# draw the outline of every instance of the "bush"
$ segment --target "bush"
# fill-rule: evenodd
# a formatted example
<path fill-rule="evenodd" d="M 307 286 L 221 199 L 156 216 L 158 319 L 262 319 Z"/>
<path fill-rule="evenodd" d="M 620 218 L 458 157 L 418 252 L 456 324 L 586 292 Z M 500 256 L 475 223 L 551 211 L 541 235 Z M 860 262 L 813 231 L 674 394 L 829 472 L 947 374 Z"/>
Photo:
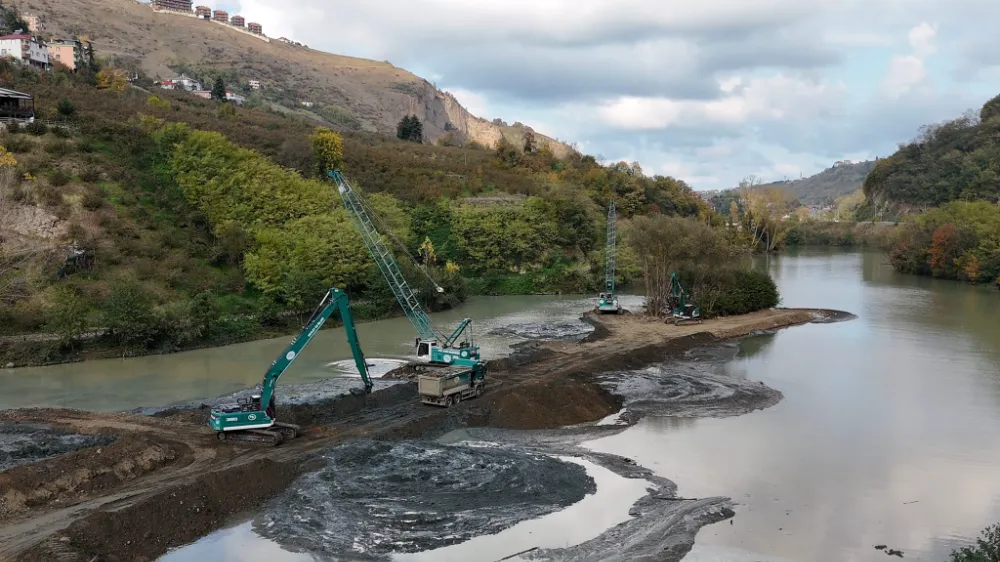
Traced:
<path fill-rule="evenodd" d="M 736 315 L 748 313 L 777 306 L 781 300 L 775 282 L 767 272 L 747 269 L 738 269 L 732 272 L 732 277 L 725 285 L 716 304 L 714 313 L 721 315 Z"/>
<path fill-rule="evenodd" d="M 139 286 L 133 283 L 125 283 L 114 286 L 103 310 L 103 326 L 109 330 L 106 337 L 124 350 L 144 349 L 154 341 L 158 327 L 158 321 L 153 311 L 153 302 L 149 295 Z"/>
<path fill-rule="evenodd" d="M 80 179 L 87 183 L 94 183 L 98 182 L 101 178 L 101 171 L 99 168 L 92 166 L 87 166 L 80 174 Z"/>
<path fill-rule="evenodd" d="M 76 108 L 74 104 L 68 99 L 65 98 L 57 104 L 57 110 L 59 114 L 65 117 L 70 117 L 76 112 Z"/>
<path fill-rule="evenodd" d="M 49 173 L 49 181 L 52 186 L 59 187 L 63 186 L 69 183 L 72 178 L 65 172 L 58 168 Z"/>
<path fill-rule="evenodd" d="M 7 134 L 4 144 L 9 151 L 15 153 L 26 153 L 31 151 L 36 144 L 29 139 L 19 135 L 15 135 Z"/>
<path fill-rule="evenodd" d="M 25 126 L 25 130 L 29 133 L 36 136 L 40 136 L 45 135 L 48 131 L 48 127 L 42 122 L 37 120 Z"/>
<path fill-rule="evenodd" d="M 64 156 L 73 151 L 73 145 L 65 140 L 54 140 L 44 144 L 44 149 L 46 152 L 55 156 Z"/>
<path fill-rule="evenodd" d="M 83 197 L 82 204 L 85 209 L 89 211 L 96 211 L 104 207 L 106 203 L 104 198 L 100 192 L 93 190 L 88 190 Z"/>

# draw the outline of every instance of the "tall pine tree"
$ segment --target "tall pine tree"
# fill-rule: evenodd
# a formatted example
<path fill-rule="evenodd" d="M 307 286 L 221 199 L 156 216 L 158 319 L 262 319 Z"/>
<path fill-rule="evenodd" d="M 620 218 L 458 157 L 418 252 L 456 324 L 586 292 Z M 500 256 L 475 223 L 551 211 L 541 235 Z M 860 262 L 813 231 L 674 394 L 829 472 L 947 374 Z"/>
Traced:
<path fill-rule="evenodd" d="M 223 80 L 221 76 L 216 78 L 214 85 L 211 92 L 211 98 L 220 101 L 226 101 L 226 88 Z"/>

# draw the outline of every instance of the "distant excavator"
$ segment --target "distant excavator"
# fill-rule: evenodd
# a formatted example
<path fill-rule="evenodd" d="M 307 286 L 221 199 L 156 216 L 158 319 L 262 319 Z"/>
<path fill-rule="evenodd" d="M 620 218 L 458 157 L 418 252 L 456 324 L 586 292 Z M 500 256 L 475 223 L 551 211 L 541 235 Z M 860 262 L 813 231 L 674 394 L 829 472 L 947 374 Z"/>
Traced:
<path fill-rule="evenodd" d="M 339 310 L 355 364 L 362 378 L 365 390 L 351 389 L 351 393 L 363 395 L 371 393 L 373 386 L 365 358 L 360 346 L 347 294 L 336 288 L 330 288 L 302 330 L 273 362 L 265 375 L 260 393 L 240 399 L 236 403 L 213 407 L 210 414 L 210 425 L 217 433 L 218 439 L 224 441 L 239 441 L 269 444 L 275 446 L 287 439 L 295 439 L 302 429 L 297 425 L 280 422 L 276 420 L 275 387 L 278 380 L 311 340 L 334 311 Z"/>
<path fill-rule="evenodd" d="M 689 296 L 680 284 L 678 276 L 675 271 L 671 276 L 671 283 L 669 300 L 669 304 L 671 308 L 671 315 L 667 321 L 677 325 L 701 323 L 702 320 L 699 307 L 692 303 L 687 302 Z"/>

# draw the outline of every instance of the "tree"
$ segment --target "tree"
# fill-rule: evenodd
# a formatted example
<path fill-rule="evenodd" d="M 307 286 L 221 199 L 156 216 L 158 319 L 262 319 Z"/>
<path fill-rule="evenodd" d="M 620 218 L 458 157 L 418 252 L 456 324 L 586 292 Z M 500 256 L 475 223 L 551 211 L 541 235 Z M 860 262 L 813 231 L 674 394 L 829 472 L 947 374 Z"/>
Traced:
<path fill-rule="evenodd" d="M 60 336 L 63 343 L 72 343 L 74 339 L 84 333 L 87 328 L 87 307 L 77 293 L 70 289 L 62 288 L 56 291 L 49 305 L 45 307 L 44 314 L 47 330 Z"/>
<path fill-rule="evenodd" d="M 112 69 L 109 68 L 100 70 L 97 74 L 97 87 L 100 89 L 107 89 L 119 93 L 123 93 L 127 87 L 128 81 L 124 71 L 116 68 Z"/>
<path fill-rule="evenodd" d="M 328 172 L 340 168 L 343 160 L 343 141 L 340 135 L 325 127 L 317 127 L 311 137 L 311 143 L 312 151 L 316 167 L 317 176 L 320 178 L 325 178 Z"/>
<path fill-rule="evenodd" d="M 408 141 L 419 143 L 423 143 L 422 123 L 416 115 L 408 115 L 403 117 L 397 126 L 397 138 Z"/>
<path fill-rule="evenodd" d="M 934 231 L 932 238 L 932 244 L 930 249 L 928 262 L 935 276 L 946 276 L 954 270 L 955 260 L 960 256 L 959 237 L 958 232 L 953 224 L 944 224 Z"/>
<path fill-rule="evenodd" d="M 419 247 L 420 254 L 425 265 L 435 265 L 437 258 L 433 243 L 430 238 L 425 236 L 423 243 Z"/>
<path fill-rule="evenodd" d="M 96 73 L 100 71 L 100 65 L 98 64 L 92 42 L 91 43 L 88 39 L 87 43 L 86 54 L 89 68 L 91 72 Z"/>
<path fill-rule="evenodd" d="M 74 105 L 70 100 L 65 98 L 57 104 L 57 110 L 59 114 L 65 117 L 71 117 L 75 113 L 76 109 Z"/>
<path fill-rule="evenodd" d="M 211 91 L 211 98 L 218 101 L 226 101 L 226 87 L 223 78 L 219 75 L 215 80 L 213 87 Z"/>
<path fill-rule="evenodd" d="M 112 288 L 111 293 L 103 308 L 103 324 L 108 330 L 107 336 L 117 345 L 124 349 L 144 348 L 153 342 L 156 332 L 156 320 L 153 310 L 153 301 L 144 290 L 136 284 L 130 282 L 116 285 Z"/>

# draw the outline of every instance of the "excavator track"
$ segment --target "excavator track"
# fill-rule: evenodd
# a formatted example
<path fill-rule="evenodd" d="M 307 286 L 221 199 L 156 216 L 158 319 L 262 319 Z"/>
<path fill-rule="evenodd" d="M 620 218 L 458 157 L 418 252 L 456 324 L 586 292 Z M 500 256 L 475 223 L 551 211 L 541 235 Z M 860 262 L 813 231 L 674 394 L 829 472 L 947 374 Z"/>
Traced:
<path fill-rule="evenodd" d="M 283 437 L 285 441 L 288 441 L 297 438 L 301 432 L 301 427 L 297 425 L 279 422 L 276 421 L 273 426 Z"/>
<path fill-rule="evenodd" d="M 220 441 L 261 444 L 273 446 L 277 446 L 285 440 L 283 432 L 280 430 L 266 430 L 260 429 L 242 430 L 226 432 L 218 432 L 217 436 Z"/>

